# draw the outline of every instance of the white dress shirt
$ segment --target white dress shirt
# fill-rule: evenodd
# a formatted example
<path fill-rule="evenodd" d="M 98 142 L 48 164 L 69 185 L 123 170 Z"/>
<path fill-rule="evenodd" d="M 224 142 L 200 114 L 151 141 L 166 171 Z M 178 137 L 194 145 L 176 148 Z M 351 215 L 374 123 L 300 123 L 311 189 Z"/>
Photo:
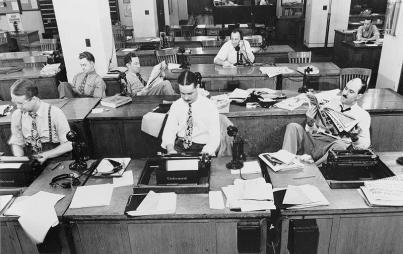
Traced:
<path fill-rule="evenodd" d="M 22 113 L 20 109 L 16 109 L 13 113 L 11 117 L 11 136 L 9 142 L 10 145 L 14 145 L 25 146 L 25 139 L 31 136 L 32 121 L 32 117 L 26 112 Z M 66 135 L 70 130 L 70 127 L 66 118 L 66 117 L 61 109 L 55 106 L 51 106 L 51 117 L 52 139 L 53 143 L 63 143 L 68 142 Z M 37 129 L 42 143 L 46 143 L 50 141 L 49 136 L 49 129 L 48 112 L 49 104 L 42 101 L 41 100 L 39 108 L 37 112 Z"/>
<path fill-rule="evenodd" d="M 225 42 L 222 46 L 214 59 L 214 63 L 215 62 L 217 58 L 223 61 L 227 61 L 232 64 L 235 64 L 237 61 L 237 52 L 233 46 L 231 42 L 231 40 Z M 252 64 L 254 62 L 255 58 L 253 54 L 252 49 L 248 41 L 247 40 L 241 40 L 241 42 L 243 41 L 243 45 L 241 49 L 242 50 L 244 50 L 247 54 L 247 56 L 243 56 L 244 63 L 245 61 L 246 63 L 248 59 Z"/>
<path fill-rule="evenodd" d="M 352 143 L 351 138 L 343 137 L 342 140 L 347 144 L 353 144 L 354 148 L 361 149 L 365 149 L 369 148 L 370 144 L 370 125 L 371 119 L 369 113 L 363 109 L 356 103 L 350 107 L 351 108 L 343 112 L 346 115 L 350 116 L 358 121 L 357 125 L 359 128 L 358 136 L 357 134 L 358 140 Z M 339 100 L 337 101 L 331 101 L 324 106 L 340 112 L 341 112 L 341 104 Z M 312 129 L 317 129 L 319 125 L 317 120 L 312 128 L 306 125 L 306 131 L 312 131 Z M 346 110 L 346 108 L 343 109 Z"/>
<path fill-rule="evenodd" d="M 193 128 L 192 135 L 192 142 L 202 144 L 206 144 L 202 151 L 211 154 L 215 154 L 220 142 L 220 135 L 219 114 L 216 105 L 209 99 L 199 94 L 197 99 L 192 105 Z M 181 138 L 185 137 L 186 125 L 188 114 L 189 105 L 181 98 L 172 103 L 162 137 L 162 142 L 161 146 L 166 149 L 167 145 L 174 145 L 175 141 L 177 137 Z"/>

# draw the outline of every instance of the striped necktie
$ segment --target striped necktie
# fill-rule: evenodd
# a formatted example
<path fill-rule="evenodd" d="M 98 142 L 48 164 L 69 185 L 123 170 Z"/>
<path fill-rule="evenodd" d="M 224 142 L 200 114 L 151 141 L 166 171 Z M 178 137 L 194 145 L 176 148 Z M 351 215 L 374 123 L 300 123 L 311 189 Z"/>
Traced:
<path fill-rule="evenodd" d="M 37 113 L 31 112 L 28 114 L 31 116 L 32 120 L 31 134 L 31 138 L 32 138 L 30 142 L 34 153 L 37 154 L 42 152 L 42 146 L 38 130 L 37 123 Z"/>
<path fill-rule="evenodd" d="M 147 82 L 143 79 L 140 73 L 136 73 L 136 75 L 140 81 L 143 85 L 144 86 L 146 86 Z"/>
<path fill-rule="evenodd" d="M 79 87 L 78 86 L 78 90 L 80 94 L 84 94 L 84 90 L 86 82 L 88 75 L 88 73 L 86 73 Z"/>
<path fill-rule="evenodd" d="M 183 145 L 183 146 L 185 149 L 189 149 L 192 145 L 192 139 L 193 125 L 193 121 L 191 104 L 189 102 L 189 107 L 187 117 L 185 135 Z"/>

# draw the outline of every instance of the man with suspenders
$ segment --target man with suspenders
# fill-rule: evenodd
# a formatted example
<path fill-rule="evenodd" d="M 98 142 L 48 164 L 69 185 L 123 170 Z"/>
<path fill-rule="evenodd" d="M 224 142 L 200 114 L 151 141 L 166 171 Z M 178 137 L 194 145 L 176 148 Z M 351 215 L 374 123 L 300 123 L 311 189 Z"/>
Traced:
<path fill-rule="evenodd" d="M 24 79 L 19 79 L 10 88 L 12 102 L 18 107 L 13 113 L 11 117 L 11 136 L 9 142 L 14 156 L 30 156 L 36 158 L 41 164 L 50 159 L 60 159 L 66 156 L 72 149 L 72 143 L 66 139 L 66 135 L 70 130 L 66 117 L 61 109 L 44 102 L 38 98 L 38 89 L 32 81 Z"/>

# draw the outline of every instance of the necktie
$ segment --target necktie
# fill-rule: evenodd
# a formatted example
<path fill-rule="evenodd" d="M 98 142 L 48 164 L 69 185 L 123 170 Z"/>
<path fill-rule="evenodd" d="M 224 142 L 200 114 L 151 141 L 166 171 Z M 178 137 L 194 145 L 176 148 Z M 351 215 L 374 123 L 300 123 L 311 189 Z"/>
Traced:
<path fill-rule="evenodd" d="M 193 122 L 193 121 L 191 104 L 189 103 L 188 117 L 186 123 L 185 137 L 184 138 L 183 146 L 185 149 L 189 149 L 191 147 L 192 143 Z"/>
<path fill-rule="evenodd" d="M 84 90 L 86 82 L 88 75 L 87 73 L 86 73 L 78 89 L 78 92 L 79 90 L 80 94 L 84 94 Z"/>
<path fill-rule="evenodd" d="M 340 105 L 341 111 L 342 113 L 347 111 L 351 110 L 351 106 L 350 108 L 343 109 L 342 105 Z"/>
<path fill-rule="evenodd" d="M 141 73 L 136 73 L 136 75 L 140 81 L 143 85 L 144 86 L 146 86 L 147 82 L 144 80 L 140 74 Z"/>
<path fill-rule="evenodd" d="M 37 124 L 37 113 L 31 112 L 28 114 L 31 116 L 32 120 L 31 137 L 32 137 L 31 144 L 33 151 L 36 154 L 42 152 L 42 146 L 40 138 L 38 131 Z"/>

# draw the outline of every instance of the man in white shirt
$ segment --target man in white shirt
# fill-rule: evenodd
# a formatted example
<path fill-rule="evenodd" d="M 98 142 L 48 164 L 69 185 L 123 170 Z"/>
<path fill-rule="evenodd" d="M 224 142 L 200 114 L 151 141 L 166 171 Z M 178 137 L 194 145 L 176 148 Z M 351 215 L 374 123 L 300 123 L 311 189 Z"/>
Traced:
<path fill-rule="evenodd" d="M 357 29 L 357 40 L 360 41 L 365 41 L 378 40 L 380 35 L 379 31 L 376 26 L 372 24 L 372 19 L 370 18 L 366 19 L 365 18 L 363 25 L 361 26 Z"/>
<path fill-rule="evenodd" d="M 242 34 L 241 36 L 241 31 L 237 30 L 233 30 L 231 34 L 230 40 L 224 43 L 214 59 L 214 63 L 226 67 L 232 66 L 237 63 L 237 56 L 238 54 L 237 49 L 242 58 L 244 63 L 253 63 L 255 59 L 252 50 L 248 41 L 244 40 Z"/>
<path fill-rule="evenodd" d="M 34 156 L 41 164 L 48 160 L 65 155 L 72 150 L 72 146 L 71 142 L 67 140 L 66 135 L 70 130 L 68 122 L 63 112 L 60 108 L 52 106 L 42 101 L 37 97 L 38 93 L 38 89 L 32 81 L 24 79 L 19 79 L 10 87 L 12 102 L 17 105 L 17 109 L 13 113 L 11 117 L 11 136 L 9 142 L 14 156 Z"/>
<path fill-rule="evenodd" d="M 348 133 L 342 133 L 337 136 L 329 135 L 330 126 L 324 126 L 315 114 L 315 110 L 312 105 L 306 113 L 307 119 L 307 124 L 305 128 L 296 123 L 292 123 L 288 124 L 285 132 L 282 149 L 283 149 L 295 154 L 307 154 L 311 155 L 316 164 L 319 165 L 326 161 L 329 149 L 335 149 L 344 150 L 351 145 L 356 149 L 367 149 L 370 145 L 370 117 L 369 113 L 357 105 L 357 101 L 366 90 L 366 84 L 359 78 L 355 78 L 347 83 L 343 91 L 339 101 L 330 102 L 325 106 L 343 113 L 357 120 L 358 122 L 354 129 Z"/>
<path fill-rule="evenodd" d="M 178 79 L 179 87 L 181 98 L 174 102 L 171 107 L 169 113 L 162 137 L 162 148 L 166 149 L 168 154 L 179 153 L 205 153 L 211 155 L 215 155 L 217 149 L 220 143 L 220 135 L 219 114 L 215 104 L 210 100 L 204 96 L 203 97 L 198 90 L 197 76 L 192 72 L 186 71 L 181 73 Z"/>

